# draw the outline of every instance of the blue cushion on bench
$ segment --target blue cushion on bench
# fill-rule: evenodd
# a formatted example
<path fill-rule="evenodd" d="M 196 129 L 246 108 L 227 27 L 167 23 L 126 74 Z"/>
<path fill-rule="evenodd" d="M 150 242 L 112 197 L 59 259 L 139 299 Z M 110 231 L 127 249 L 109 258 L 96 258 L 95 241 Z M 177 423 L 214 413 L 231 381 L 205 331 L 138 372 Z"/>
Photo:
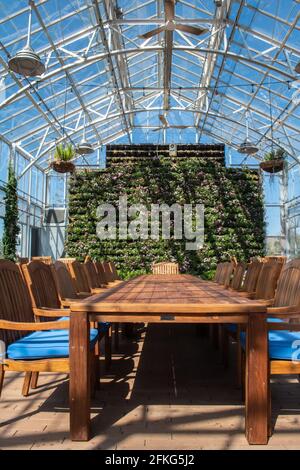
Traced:
<path fill-rule="evenodd" d="M 274 330 L 269 332 L 268 336 L 269 340 L 269 356 L 271 360 L 290 360 L 294 359 L 296 360 L 300 360 L 300 332 L 280 330 Z M 246 336 L 245 332 L 241 332 L 241 345 L 245 350 Z M 295 345 L 297 347 L 292 348 L 294 341 L 299 341 L 299 344 Z M 292 357 L 295 351 L 299 351 L 296 357 Z"/>
<path fill-rule="evenodd" d="M 51 358 L 68 357 L 69 355 L 69 330 L 51 330 L 49 331 L 36 331 L 16 341 L 8 346 L 7 351 L 7 356 L 9 359 L 20 360 L 27 360 Z M 98 337 L 98 329 L 90 329 L 90 346 L 93 347 Z M 66 320 L 68 317 L 64 317 Z"/>

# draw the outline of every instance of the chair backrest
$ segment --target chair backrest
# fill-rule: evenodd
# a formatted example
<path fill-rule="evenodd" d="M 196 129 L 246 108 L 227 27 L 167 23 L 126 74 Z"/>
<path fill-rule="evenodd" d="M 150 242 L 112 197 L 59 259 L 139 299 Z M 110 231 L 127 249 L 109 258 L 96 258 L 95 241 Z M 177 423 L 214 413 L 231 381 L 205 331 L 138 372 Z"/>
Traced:
<path fill-rule="evenodd" d="M 287 262 L 287 257 L 285 256 L 267 256 L 263 258 L 263 261 L 266 262 L 270 260 L 273 260 L 281 263 L 284 264 Z"/>
<path fill-rule="evenodd" d="M 104 285 L 108 284 L 108 282 L 104 268 L 102 262 L 98 261 L 94 261 L 94 265 L 96 270 L 101 284 Z"/>
<path fill-rule="evenodd" d="M 300 259 L 295 259 L 283 265 L 281 273 L 278 280 L 273 306 L 276 307 L 287 306 L 300 305 Z"/>
<path fill-rule="evenodd" d="M 58 293 L 61 300 L 70 299 L 77 299 L 77 292 L 74 285 L 71 275 L 65 263 L 60 261 L 56 261 L 53 266 L 55 271 L 58 290 Z"/>
<path fill-rule="evenodd" d="M 28 264 L 29 262 L 29 258 L 25 257 L 18 257 L 17 259 L 17 263 L 20 264 Z"/>
<path fill-rule="evenodd" d="M 18 265 L 8 260 L 0 260 L 0 318 L 8 321 L 31 322 L 35 322 L 30 296 L 25 282 Z M 0 339 L 8 346 L 9 344 L 26 335 L 28 332 L 13 330 L 0 330 Z"/>
<path fill-rule="evenodd" d="M 114 280 L 114 278 L 112 270 L 109 262 L 105 261 L 101 263 L 102 264 L 107 281 L 108 282 L 113 282 Z"/>
<path fill-rule="evenodd" d="M 109 264 L 110 264 L 110 268 L 112 272 L 114 280 L 119 280 L 120 278 L 117 271 L 115 264 L 113 261 L 110 261 Z"/>
<path fill-rule="evenodd" d="M 101 283 L 96 268 L 94 264 L 91 260 L 87 260 L 84 262 L 84 266 L 87 278 L 88 278 L 89 286 L 92 288 L 97 288 L 101 287 Z"/>
<path fill-rule="evenodd" d="M 49 265 L 50 264 L 52 264 L 52 257 L 50 256 L 39 256 L 37 257 L 32 257 L 31 261 L 39 261 Z"/>
<path fill-rule="evenodd" d="M 269 261 L 264 262 L 259 275 L 256 287 L 254 298 L 257 299 L 262 299 L 269 300 L 274 298 L 275 293 L 279 277 L 283 267 L 283 263 L 272 259 L 268 260 Z"/>
<path fill-rule="evenodd" d="M 153 263 L 152 268 L 152 273 L 155 274 L 163 274 L 167 275 L 174 274 L 179 274 L 179 267 L 178 263 L 168 262 L 160 262 L 156 263 Z"/>
<path fill-rule="evenodd" d="M 231 278 L 234 268 L 234 264 L 230 262 L 223 262 L 222 265 L 220 272 L 220 274 L 217 282 L 220 284 L 225 286 L 226 287 L 230 286 Z"/>
<path fill-rule="evenodd" d="M 234 270 L 233 276 L 230 285 L 232 289 L 236 290 L 240 290 L 242 285 L 246 269 L 246 263 L 242 262 L 238 262 Z"/>
<path fill-rule="evenodd" d="M 60 308 L 61 305 L 52 271 L 51 266 L 40 261 L 32 261 L 26 265 L 21 265 L 21 268 L 32 299 L 33 306 L 39 308 L 43 307 L 54 308 Z"/>
<path fill-rule="evenodd" d="M 253 261 L 249 264 L 248 265 L 244 281 L 242 288 L 243 291 L 250 293 L 255 292 L 258 279 L 261 270 L 264 264 L 260 261 L 256 260 L 254 261 Z"/>
<path fill-rule="evenodd" d="M 222 270 L 224 263 L 218 263 L 216 269 L 214 277 L 213 281 L 218 283 L 221 275 Z"/>
<path fill-rule="evenodd" d="M 62 258 L 59 258 L 58 261 L 62 262 L 67 264 L 73 262 L 71 261 L 76 261 L 76 258 L 74 257 L 66 257 Z"/>
<path fill-rule="evenodd" d="M 72 260 L 72 261 L 66 263 L 67 267 L 68 268 L 73 281 L 77 292 L 85 292 L 89 293 L 91 292 L 91 288 L 89 284 L 89 281 L 87 277 L 85 269 L 83 264 L 76 260 Z"/>

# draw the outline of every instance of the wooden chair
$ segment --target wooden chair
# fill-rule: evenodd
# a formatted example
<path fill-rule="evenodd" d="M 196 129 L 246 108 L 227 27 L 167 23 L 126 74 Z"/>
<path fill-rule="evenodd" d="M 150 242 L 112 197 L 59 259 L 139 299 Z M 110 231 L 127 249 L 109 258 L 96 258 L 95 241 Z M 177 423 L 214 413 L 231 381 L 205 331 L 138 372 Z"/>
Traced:
<path fill-rule="evenodd" d="M 64 263 L 68 269 L 70 274 L 77 293 L 80 295 L 101 293 L 106 291 L 108 287 L 114 287 L 115 283 L 108 283 L 102 288 L 96 287 L 92 287 L 92 282 L 90 277 L 88 277 L 87 272 L 84 266 L 87 263 L 83 264 L 79 263 L 78 261 L 74 259 L 68 262 L 64 261 Z M 114 322 L 114 341 L 115 349 L 118 350 L 119 346 L 119 324 Z M 108 368 L 110 360 L 109 358 L 107 365 Z M 90 261 L 86 262 L 90 264 Z"/>
<path fill-rule="evenodd" d="M 270 362 L 269 373 L 269 382 L 271 375 L 285 375 L 300 374 L 300 354 L 297 354 L 297 348 L 294 344 L 299 345 L 300 337 L 300 259 L 294 259 L 283 266 L 279 278 L 274 300 L 271 306 L 267 310 L 268 315 L 269 343 L 269 358 Z M 247 373 L 245 370 L 245 354 L 243 351 L 242 374 L 244 379 L 248 380 Z M 243 350 L 245 352 L 246 335 L 243 331 L 240 336 Z M 269 397 L 269 401 L 270 419 L 271 417 L 271 392 Z M 269 435 L 273 431 L 269 422 Z"/>
<path fill-rule="evenodd" d="M 69 306 L 72 301 L 77 300 L 83 299 L 88 297 L 92 294 L 89 291 L 88 293 L 80 292 L 80 293 L 76 291 L 72 278 L 68 269 L 67 268 L 66 264 L 60 261 L 56 261 L 53 265 L 54 274 L 54 278 L 56 281 L 58 295 L 61 303 L 64 307 Z"/>
<path fill-rule="evenodd" d="M 40 261 L 44 263 L 49 265 L 52 264 L 52 257 L 50 256 L 39 256 L 37 257 L 32 257 L 31 261 Z"/>
<path fill-rule="evenodd" d="M 88 275 L 87 277 L 86 271 L 83 264 L 76 260 L 72 260 L 68 262 L 60 258 L 59 261 L 65 262 L 70 274 L 77 292 L 79 293 L 81 292 L 95 294 L 100 293 L 105 291 L 105 289 L 99 288 L 94 288 L 90 285 Z"/>
<path fill-rule="evenodd" d="M 53 277 L 50 265 L 40 261 L 36 260 L 21 266 L 22 271 L 31 296 L 33 306 L 36 308 L 48 308 L 61 309 L 61 304 L 54 279 Z M 63 312 L 62 314 L 67 314 L 70 312 Z"/>
<path fill-rule="evenodd" d="M 62 308 L 66 305 L 66 302 L 61 302 L 58 292 L 57 287 L 58 282 L 55 279 L 55 274 L 52 267 L 49 265 L 39 261 L 33 261 L 26 265 L 22 265 L 22 270 L 32 301 L 33 308 L 47 308 L 60 310 L 62 316 L 70 316 L 70 310 Z M 99 329 L 99 342 L 103 337 L 105 340 L 105 363 L 107 370 L 111 362 L 111 329 L 108 323 L 97 323 L 92 326 Z M 70 306 L 73 300 L 69 299 L 68 298 L 67 305 Z M 100 345 L 97 349 L 97 355 L 100 356 Z"/>
<path fill-rule="evenodd" d="M 249 293 L 241 293 L 241 295 L 245 295 L 254 300 L 265 300 L 269 303 L 273 301 L 278 281 L 282 268 L 283 264 L 274 260 L 270 260 L 270 261 L 263 263 L 262 267 L 260 271 L 256 286 L 256 291 Z M 237 354 L 237 381 L 240 386 L 241 382 L 240 368 L 241 360 L 241 350 L 239 342 L 240 338 L 240 327 L 235 324 L 228 324 L 223 326 L 220 340 L 222 352 L 222 359 L 225 366 L 228 364 L 230 337 L 237 341 L 237 346 L 236 350 Z"/>
<path fill-rule="evenodd" d="M 248 293 L 255 293 L 258 279 L 261 270 L 264 264 L 260 261 L 253 261 L 248 265 L 247 269 L 243 285 L 242 284 L 241 290 Z"/>
<path fill-rule="evenodd" d="M 213 282 L 218 283 L 219 283 L 219 281 L 222 271 L 224 263 L 218 263 L 216 269 L 214 277 Z"/>
<path fill-rule="evenodd" d="M 238 291 L 240 290 L 243 283 L 245 273 L 247 265 L 243 262 L 238 262 L 234 270 L 233 276 L 230 284 L 230 288 L 231 288 Z"/>
<path fill-rule="evenodd" d="M 103 261 L 102 264 L 106 278 L 108 282 L 113 282 L 115 281 L 113 273 L 111 267 L 110 263 L 107 261 Z"/>
<path fill-rule="evenodd" d="M 248 297 L 254 299 L 272 300 L 275 294 L 278 281 L 280 275 L 283 267 L 283 263 L 274 259 L 271 259 L 263 263 L 262 267 L 257 280 L 256 289 L 254 293 L 249 293 Z"/>
<path fill-rule="evenodd" d="M 152 272 L 153 274 L 162 275 L 160 274 L 168 275 L 179 274 L 179 267 L 178 263 L 168 262 L 161 262 L 157 263 L 153 263 L 152 266 Z"/>
<path fill-rule="evenodd" d="M 124 281 L 122 281 L 117 278 L 116 279 L 111 262 L 105 261 L 103 262 L 98 262 L 97 265 L 98 272 L 102 272 L 102 275 L 110 287 L 113 287 Z"/>
<path fill-rule="evenodd" d="M 112 261 L 110 261 L 109 264 L 110 264 L 110 268 L 112 272 L 114 281 L 118 281 L 121 280 L 119 276 L 114 262 Z"/>
<path fill-rule="evenodd" d="M 228 287 L 230 284 L 232 275 L 234 270 L 234 266 L 233 263 L 229 262 L 225 262 L 222 267 L 218 282 L 220 284 L 224 286 L 224 287 Z"/>
<path fill-rule="evenodd" d="M 106 284 L 101 283 L 101 279 L 98 275 L 95 265 L 92 261 L 88 259 L 84 262 L 84 266 L 89 285 L 91 289 L 97 289 L 105 287 L 108 284 L 104 283 Z"/>
<path fill-rule="evenodd" d="M 11 371 L 26 372 L 22 392 L 24 396 L 28 395 L 33 375 L 42 372 L 54 372 L 69 373 L 69 367 L 69 321 L 64 319 L 57 321 L 62 313 L 54 309 L 45 309 L 33 308 L 28 290 L 18 265 L 6 260 L 0 260 L 0 339 L 4 342 L 6 349 L 6 357 L 0 364 L 0 396 L 2 390 L 5 373 Z M 91 360 L 95 365 L 95 346 L 97 339 L 98 331 L 92 328 L 90 337 L 91 345 Z M 35 318 L 41 316 L 56 319 L 56 321 L 36 322 Z M 95 383 L 96 373 L 92 365 L 93 376 L 91 380 Z"/>
<path fill-rule="evenodd" d="M 96 260 L 95 262 L 94 260 L 94 265 L 101 284 L 101 285 L 108 286 L 109 283 L 106 277 L 106 276 L 102 262 Z"/>

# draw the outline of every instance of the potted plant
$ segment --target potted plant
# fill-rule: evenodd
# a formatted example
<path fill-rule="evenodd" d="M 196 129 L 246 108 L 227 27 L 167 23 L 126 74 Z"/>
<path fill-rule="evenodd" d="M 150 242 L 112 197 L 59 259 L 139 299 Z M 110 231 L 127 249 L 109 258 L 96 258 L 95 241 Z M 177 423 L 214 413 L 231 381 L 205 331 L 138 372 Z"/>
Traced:
<path fill-rule="evenodd" d="M 75 156 L 75 150 L 72 144 L 67 144 L 65 145 L 61 143 L 57 145 L 54 153 L 54 160 L 50 163 L 50 167 L 54 169 L 56 172 L 63 173 L 74 172 L 75 166 L 72 161 Z"/>
<path fill-rule="evenodd" d="M 260 164 L 260 168 L 264 171 L 270 173 L 276 173 L 282 171 L 284 166 L 284 150 L 280 148 L 276 150 L 272 150 L 264 155 L 264 159 Z"/>

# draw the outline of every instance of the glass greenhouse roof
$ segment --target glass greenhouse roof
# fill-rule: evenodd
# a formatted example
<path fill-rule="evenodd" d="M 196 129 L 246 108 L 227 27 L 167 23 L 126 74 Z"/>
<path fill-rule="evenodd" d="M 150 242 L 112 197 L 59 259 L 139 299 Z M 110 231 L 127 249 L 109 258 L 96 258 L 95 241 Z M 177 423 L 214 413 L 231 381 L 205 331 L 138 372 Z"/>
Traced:
<path fill-rule="evenodd" d="M 87 138 L 96 149 L 107 143 L 222 142 L 236 149 L 245 139 L 247 122 L 249 129 L 249 139 L 259 146 L 258 158 L 262 156 L 272 141 L 295 159 L 300 155 L 300 77 L 295 71 L 295 67 L 300 61 L 300 0 L 225 0 L 221 1 L 179 0 L 175 2 L 174 19 L 166 25 L 166 12 L 172 0 L 34 0 L 0 0 L 0 137 L 28 155 L 33 166 L 36 162 L 45 170 L 49 169 L 49 159 L 57 142 L 67 139 L 76 145 L 82 139 L 85 115 Z M 27 78 L 10 71 L 7 64 L 9 58 L 25 46 L 30 5 L 32 9 L 31 46 L 41 57 L 46 67 L 45 73 L 39 77 Z M 176 28 L 176 24 L 206 29 L 202 35 L 195 35 Z M 158 34 L 145 38 L 144 34 L 160 27 Z M 93 163 L 94 155 L 83 158 L 86 164 Z"/>

